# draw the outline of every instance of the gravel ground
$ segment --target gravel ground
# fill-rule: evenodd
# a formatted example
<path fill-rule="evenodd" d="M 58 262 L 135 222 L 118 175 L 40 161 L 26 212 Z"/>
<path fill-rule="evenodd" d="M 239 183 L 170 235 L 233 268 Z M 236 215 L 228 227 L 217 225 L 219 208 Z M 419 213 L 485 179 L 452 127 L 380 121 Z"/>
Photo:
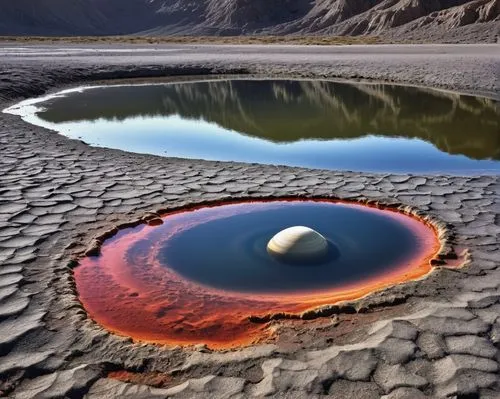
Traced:
<path fill-rule="evenodd" d="M 0 395 L 7 397 L 132 397 L 257 397 L 404 398 L 447 397 L 470 398 L 498 398 L 500 394 L 499 362 L 500 332 L 500 213 L 498 176 L 425 176 L 335 172 L 283 167 L 162 158 L 91 147 L 23 122 L 19 117 L 0 113 Z M 149 212 L 188 204 L 232 198 L 283 196 L 323 196 L 393 204 L 430 217 L 446 229 L 449 243 L 470 253 L 470 262 L 462 269 L 439 267 L 424 280 L 397 286 L 332 311 L 330 316 L 308 321 L 274 321 L 275 339 L 234 351 L 214 352 L 202 346 L 187 348 L 170 348 L 138 343 L 106 331 L 87 317 L 77 298 L 72 274 L 73 260 L 84 253 L 93 238 L 121 223 L 137 220 Z M 50 46 L 0 47 L 0 108 L 34 95 L 98 80 L 230 73 L 365 79 L 414 84 L 483 94 L 500 100 L 500 45 L 434 46 L 361 46 L 339 47 L 252 46 L 202 46 L 120 47 Z M 128 383 L 109 377 L 126 370 Z"/>

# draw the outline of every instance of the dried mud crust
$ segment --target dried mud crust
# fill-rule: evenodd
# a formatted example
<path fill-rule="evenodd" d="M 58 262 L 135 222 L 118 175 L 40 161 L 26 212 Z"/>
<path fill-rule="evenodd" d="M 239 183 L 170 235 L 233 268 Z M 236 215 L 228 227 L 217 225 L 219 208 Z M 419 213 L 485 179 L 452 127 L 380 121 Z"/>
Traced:
<path fill-rule="evenodd" d="M 500 178 L 496 176 L 475 176 L 467 177 L 357 174 L 273 166 L 172 159 L 94 148 L 27 124 L 14 116 L 2 114 L 0 129 L 0 335 L 0 396 L 16 397 L 203 397 L 321 397 L 342 398 L 499 397 L 500 298 L 499 205 Z M 368 297 L 330 316 L 311 320 L 275 320 L 270 323 L 275 332 L 276 340 L 229 352 L 213 352 L 204 347 L 172 348 L 143 344 L 110 333 L 89 319 L 76 298 L 71 259 L 85 252 L 90 242 L 114 226 L 142 218 L 146 213 L 181 207 L 189 204 L 241 198 L 278 197 L 283 196 L 316 197 L 320 196 L 405 205 L 446 225 L 457 248 L 468 248 L 472 261 L 461 269 L 440 268 L 424 280 L 401 285 Z M 21 95 L 22 87 L 29 87 L 25 77 L 10 71 L 3 75 L 11 82 L 10 100 Z M 39 76 L 45 90 L 58 83 Z M 122 370 L 131 372 L 126 379 Z"/>

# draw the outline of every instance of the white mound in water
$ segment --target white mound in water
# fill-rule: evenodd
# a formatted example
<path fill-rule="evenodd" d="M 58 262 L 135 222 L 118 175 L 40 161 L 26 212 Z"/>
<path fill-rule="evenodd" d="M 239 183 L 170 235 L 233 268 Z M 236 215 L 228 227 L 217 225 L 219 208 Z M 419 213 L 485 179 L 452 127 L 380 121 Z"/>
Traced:
<path fill-rule="evenodd" d="M 309 261 L 317 261 L 324 257 L 328 251 L 328 242 L 322 235 L 309 227 L 301 226 L 294 226 L 281 231 L 272 237 L 267 246 L 268 253 L 278 258 L 288 261 L 306 262 Z"/>

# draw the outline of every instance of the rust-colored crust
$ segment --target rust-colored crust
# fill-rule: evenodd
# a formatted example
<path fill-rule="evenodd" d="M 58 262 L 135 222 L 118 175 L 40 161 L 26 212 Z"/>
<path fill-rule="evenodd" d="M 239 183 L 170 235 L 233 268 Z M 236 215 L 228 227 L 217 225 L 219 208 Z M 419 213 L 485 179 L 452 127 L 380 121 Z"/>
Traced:
<path fill-rule="evenodd" d="M 106 328 L 118 334 L 129 336 L 136 340 L 153 343 L 173 345 L 187 345 L 203 343 L 215 349 L 233 348 L 264 340 L 272 334 L 265 321 L 275 318 L 309 318 L 322 315 L 321 307 L 349 300 L 355 300 L 393 285 L 423 278 L 433 270 L 433 265 L 443 264 L 443 258 L 453 258 L 445 229 L 438 223 L 407 208 L 389 207 L 373 203 L 361 203 L 319 198 L 273 198 L 267 201 L 316 201 L 340 203 L 355 207 L 363 206 L 371 212 L 382 212 L 411 229 L 421 244 L 420 250 L 402 265 L 381 276 L 336 289 L 297 294 L 257 295 L 221 291 L 190 282 L 158 263 L 156 256 L 159 247 L 151 242 L 151 252 L 147 259 L 135 259 L 134 264 L 140 263 L 140 268 L 131 266 L 123 255 L 132 244 L 140 240 L 147 240 L 148 233 L 160 223 L 160 215 L 150 213 L 141 220 L 145 225 L 141 228 L 125 232 L 102 245 L 103 241 L 121 231 L 115 228 L 95 239 L 87 252 L 89 256 L 82 258 L 74 272 L 80 299 L 90 317 Z M 176 215 L 208 205 L 203 205 L 169 212 L 164 217 L 173 220 Z M 249 201 L 231 201 L 224 204 L 244 204 L 261 201 L 256 199 Z M 139 223 L 130 223 L 127 227 L 135 226 Z M 179 231 L 173 228 L 172 235 Z M 208 204 L 214 207 L 221 204 Z"/>

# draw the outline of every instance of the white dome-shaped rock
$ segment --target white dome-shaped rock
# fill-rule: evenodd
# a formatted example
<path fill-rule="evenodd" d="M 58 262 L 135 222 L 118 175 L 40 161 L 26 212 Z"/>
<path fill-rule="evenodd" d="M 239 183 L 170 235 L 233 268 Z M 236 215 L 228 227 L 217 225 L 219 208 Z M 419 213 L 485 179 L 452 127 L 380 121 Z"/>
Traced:
<path fill-rule="evenodd" d="M 303 226 L 294 226 L 281 231 L 271 238 L 267 246 L 268 253 L 278 258 L 288 261 L 307 262 L 320 260 L 325 257 L 328 251 L 328 242 L 321 234 L 310 228 Z"/>

